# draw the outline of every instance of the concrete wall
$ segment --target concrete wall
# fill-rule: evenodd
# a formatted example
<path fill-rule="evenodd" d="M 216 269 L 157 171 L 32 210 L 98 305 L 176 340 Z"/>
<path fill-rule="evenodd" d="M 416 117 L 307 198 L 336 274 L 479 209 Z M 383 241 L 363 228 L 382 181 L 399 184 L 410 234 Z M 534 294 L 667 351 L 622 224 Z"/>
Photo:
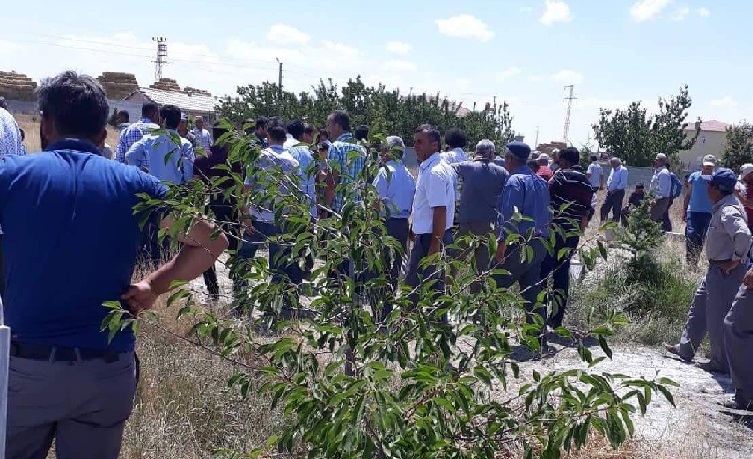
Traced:
<path fill-rule="evenodd" d="M 119 100 L 108 100 L 110 114 L 115 109 L 128 111 L 132 122 L 138 120 L 141 115 L 141 108 L 142 104 L 139 102 L 135 102 Z M 37 104 L 36 102 L 9 100 L 7 100 L 8 108 L 11 113 L 35 116 L 39 115 Z"/>

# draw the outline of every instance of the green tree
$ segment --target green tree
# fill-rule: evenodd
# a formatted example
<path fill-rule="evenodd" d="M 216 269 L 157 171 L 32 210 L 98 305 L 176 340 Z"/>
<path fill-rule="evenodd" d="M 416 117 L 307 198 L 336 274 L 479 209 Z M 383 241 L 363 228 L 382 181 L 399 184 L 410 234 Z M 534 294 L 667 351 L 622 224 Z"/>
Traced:
<path fill-rule="evenodd" d="M 685 131 L 689 125 L 686 121 L 692 103 L 687 85 L 680 89 L 680 94 L 665 99 L 660 97 L 658 101 L 658 112 L 652 116 L 648 116 L 646 108 L 639 102 L 633 102 L 625 109 L 600 109 L 599 121 L 592 126 L 599 144 L 605 147 L 610 154 L 618 156 L 627 164 L 641 167 L 650 166 L 656 153 L 661 152 L 666 154 L 672 161 L 676 160 L 680 151 L 691 149 L 700 133 L 700 118 L 696 124 L 695 136 L 686 137 Z"/>
<path fill-rule="evenodd" d="M 309 280 L 298 286 L 284 276 L 273 282 L 267 260 L 257 259 L 234 263 L 234 271 L 243 278 L 244 290 L 233 299 L 244 320 L 231 319 L 195 303 L 189 289 L 175 291 L 167 305 L 180 304 L 178 316 L 191 321 L 192 340 L 237 364 L 237 373 L 229 381 L 244 397 L 256 389 L 269 396 L 273 405 L 282 405 L 286 418 L 278 433 L 251 455 L 267 455 L 271 449 L 311 458 L 495 458 L 502 451 L 520 448 L 528 458 L 559 459 L 561 452 L 584 446 L 596 431 L 616 447 L 633 434 L 632 418 L 638 409 L 644 413 L 653 393 L 661 393 L 672 402 L 666 380 L 632 379 L 591 368 L 606 357 L 595 357 L 581 338 L 575 338 L 579 355 L 589 366 L 549 372 L 527 371 L 513 359 L 513 344 L 518 343 L 539 352 L 537 335 L 543 328 L 540 318 L 530 324 L 519 291 L 498 288 L 491 276 L 498 271 L 486 269 L 476 275 L 472 249 L 454 259 L 441 252 L 429 259 L 445 272 L 452 272 L 442 292 L 435 292 L 429 280 L 414 289 L 402 283 L 394 294 L 387 284 L 388 259 L 405 255 L 400 244 L 386 234 L 377 193 L 370 180 L 380 167 L 374 150 L 367 156 L 364 170 L 337 187 L 346 198 L 343 209 L 332 209 L 332 218 L 314 221 L 298 175 L 254 168 L 260 154 L 252 139 L 233 129 L 220 140 L 232 142 L 228 164 L 238 161 L 253 170 L 260 189 L 246 189 L 240 176 L 192 182 L 187 187 L 171 186 L 166 202 L 145 200 L 138 209 L 163 211 L 164 202 L 170 203 L 175 233 L 185 231 L 199 215 L 208 213 L 205 196 L 221 192 L 238 196 L 240 209 L 252 203 L 273 203 L 277 221 L 284 221 L 283 232 L 270 240 L 286 248 L 285 262 L 304 263 L 309 256 L 317 260 Z M 597 339 L 607 358 L 613 355 L 605 339 L 626 319 L 617 313 L 587 334 Z M 138 323 L 115 302 L 104 326 L 113 332 Z M 580 258 L 592 270 L 597 256 L 608 256 L 600 242 L 590 249 L 580 248 Z M 485 244 L 494 254 L 497 238 L 470 237 L 460 242 L 474 245 Z M 511 396 L 500 396 L 498 391 L 528 372 L 528 377 Z M 284 320 L 279 314 L 283 305 L 302 312 L 298 320 Z M 468 287 L 479 279 L 483 285 L 481 293 L 470 295 Z M 512 235 L 507 243 L 528 243 L 522 235 Z M 570 330 L 559 328 L 557 334 L 572 338 Z M 386 305 L 393 309 L 386 317 L 382 313 Z M 350 270 L 340 268 L 347 260 Z M 410 299 L 418 294 L 416 307 Z M 381 139 L 371 136 L 370 145 Z M 261 337 L 258 329 L 269 330 Z"/>
<path fill-rule="evenodd" d="M 724 166 L 736 170 L 742 165 L 753 161 L 753 125 L 744 121 L 743 122 L 729 126 L 726 131 L 726 136 L 722 159 Z"/>

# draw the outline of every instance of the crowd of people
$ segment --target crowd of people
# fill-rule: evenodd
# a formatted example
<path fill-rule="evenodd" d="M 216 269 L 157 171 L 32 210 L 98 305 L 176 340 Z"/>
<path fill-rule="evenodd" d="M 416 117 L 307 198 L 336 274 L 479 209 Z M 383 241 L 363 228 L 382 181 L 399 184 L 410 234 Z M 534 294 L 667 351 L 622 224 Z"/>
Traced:
<path fill-rule="evenodd" d="M 239 261 L 255 258 L 261 245 L 267 245 L 272 282 L 300 283 L 310 274 L 314 261 L 292 262 L 290 248 L 269 239 L 288 230 L 290 215 L 276 208 L 276 198 L 261 199 L 243 210 L 231 193 L 213 193 L 208 202 L 215 221 L 200 219 L 186 231 L 178 231 L 179 252 L 163 263 L 167 249 L 156 234 L 174 227 L 169 216 L 155 214 L 140 228 L 141 215 L 133 210 L 142 195 L 164 200 L 170 184 L 177 185 L 233 174 L 244 177 L 245 187 L 264 197 L 264 170 L 296 175 L 311 219 L 329 219 L 357 195 L 342 190 L 361 187 L 368 156 L 368 126 L 352 127 L 348 113 L 338 110 L 330 114 L 322 130 L 301 120 L 284 121 L 277 117 L 248 120 L 243 129 L 261 153 L 253 165 L 229 161 L 231 145 L 219 141 L 227 131 L 218 123 L 209 131 L 200 117 L 190 131 L 188 117 L 173 105 L 143 104 L 141 118 L 132 124 L 126 111 L 118 114 L 119 139 L 114 152 L 105 144 L 108 107 L 104 91 L 94 78 L 68 71 L 44 81 L 38 91 L 43 152 L 26 156 L 14 117 L 0 107 L 0 222 L 2 226 L 3 296 L 6 322 L 12 328 L 7 447 L 8 458 L 45 457 L 54 438 L 59 456 L 116 458 L 118 454 L 124 425 L 131 411 L 138 375 L 133 332 L 127 328 L 110 340 L 100 326 L 107 313 L 103 302 L 120 299 L 133 315 L 149 308 L 178 281 L 188 281 L 203 274 L 211 300 L 221 295 L 214 261 L 228 248 Z M 388 282 L 395 290 L 401 277 L 413 288 L 430 281 L 433 291 L 443 292 L 445 274 L 432 256 L 469 257 L 479 278 L 469 287 L 469 295 L 484 290 L 484 274 L 494 268 L 493 281 L 500 287 L 519 286 L 529 321 L 546 325 L 533 336 L 543 350 L 552 331 L 563 325 L 568 303 L 571 260 L 593 215 L 600 190 L 607 191 L 599 217 L 619 221 L 648 198 L 652 220 L 663 223 L 676 193 L 676 177 L 668 170 L 666 154 L 657 154 L 649 191 L 641 183 L 623 208 L 629 173 L 618 158 L 611 158 L 608 177 L 593 156 L 587 170 L 580 166 L 580 151 L 569 146 L 550 155 L 537 153 L 522 141 L 508 142 L 501 150 L 490 140 L 482 139 L 468 152 L 468 136 L 456 127 L 443 133 L 426 123 L 417 127 L 411 140 L 419 165 L 415 176 L 405 166 L 406 140 L 391 134 L 379 146 L 381 165 L 373 181 L 387 234 L 398 241 L 408 258 L 404 273 L 402 257 L 388 256 Z M 753 201 L 753 165 L 744 166 L 741 179 L 706 156 L 701 171 L 691 174 L 685 183 L 684 214 L 687 222 L 688 262 L 697 264 L 703 245 L 710 265 L 691 306 L 685 333 L 678 345 L 666 345 L 668 351 L 690 362 L 706 333 L 710 338 L 712 359 L 705 369 L 730 373 L 737 391 L 731 406 L 748 409 L 753 401 L 753 367 L 746 351 L 753 345 L 753 269 L 749 269 L 751 238 L 748 215 Z M 131 282 L 139 256 L 148 260 L 151 271 L 141 281 Z M 484 244 L 467 244 L 468 236 L 498 240 L 495 254 Z M 413 290 L 413 304 L 427 300 Z"/>

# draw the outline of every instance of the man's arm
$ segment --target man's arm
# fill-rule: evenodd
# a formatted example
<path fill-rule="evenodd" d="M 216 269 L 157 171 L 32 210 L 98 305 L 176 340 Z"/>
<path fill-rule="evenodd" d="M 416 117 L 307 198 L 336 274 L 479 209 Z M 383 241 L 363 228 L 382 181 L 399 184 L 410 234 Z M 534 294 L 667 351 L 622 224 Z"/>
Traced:
<path fill-rule="evenodd" d="M 685 184 L 685 195 L 683 199 L 683 213 L 682 220 L 687 222 L 687 215 L 691 192 L 692 194 L 692 184 L 689 179 Z"/>
<path fill-rule="evenodd" d="M 722 214 L 721 221 L 727 233 L 732 237 L 734 246 L 734 253 L 732 257 L 732 261 L 722 268 L 728 271 L 734 268 L 747 258 L 751 247 L 751 233 L 743 216 L 734 208 L 728 208 L 722 209 Z"/>
<path fill-rule="evenodd" d="M 194 172 L 194 168 L 195 156 L 193 146 L 189 143 L 184 143 L 183 148 L 182 167 L 183 183 L 189 183 L 193 178 Z"/>
<path fill-rule="evenodd" d="M 432 232 L 432 237 L 430 246 L 428 252 L 428 257 L 438 252 L 439 252 L 444 237 L 446 222 L 447 210 L 446 206 L 440 206 L 438 207 L 433 207 Z"/>
<path fill-rule="evenodd" d="M 131 146 L 126 153 L 124 157 L 124 163 L 128 165 L 139 167 L 143 162 L 143 161 L 146 156 L 147 147 L 146 146 L 146 138 L 142 138 Z"/>
<path fill-rule="evenodd" d="M 136 284 L 132 284 L 129 289 L 121 298 L 129 304 L 129 309 L 133 315 L 137 315 L 141 311 L 152 308 L 157 298 L 170 290 L 173 283 L 177 281 L 189 281 L 198 277 L 214 263 L 218 257 L 228 246 L 228 240 L 224 233 L 214 235 L 215 226 L 205 219 L 200 219 L 185 234 L 178 233 L 177 238 L 182 244 L 180 251 L 174 258 Z M 175 225 L 171 218 L 167 217 L 162 222 L 160 226 L 169 230 Z"/>

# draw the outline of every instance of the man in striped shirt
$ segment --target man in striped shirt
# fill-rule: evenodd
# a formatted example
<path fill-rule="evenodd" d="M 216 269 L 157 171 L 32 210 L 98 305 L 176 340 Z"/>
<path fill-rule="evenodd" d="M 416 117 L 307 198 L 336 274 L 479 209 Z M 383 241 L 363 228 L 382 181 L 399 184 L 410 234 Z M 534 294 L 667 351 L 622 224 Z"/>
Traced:
<path fill-rule="evenodd" d="M 140 140 L 151 131 L 159 129 L 160 118 L 159 113 L 159 106 L 155 103 L 148 102 L 142 106 L 142 118 L 136 123 L 130 125 L 122 131 L 116 149 L 115 158 L 118 162 L 126 164 L 126 154 L 133 145 Z"/>
<path fill-rule="evenodd" d="M 594 190 L 588 178 L 579 164 L 579 151 L 572 146 L 560 151 L 559 158 L 560 167 L 549 182 L 551 205 L 553 213 L 552 228 L 555 234 L 555 241 L 553 251 L 547 254 L 542 264 L 541 278 L 546 279 L 552 275 L 553 285 L 548 297 L 551 309 L 549 324 L 554 328 L 561 327 L 568 299 L 570 262 L 579 242 L 579 238 L 586 226 L 589 218 Z"/>
<path fill-rule="evenodd" d="M 367 153 L 364 147 L 357 143 L 351 132 L 350 119 L 346 111 L 336 110 L 330 114 L 327 120 L 327 129 L 330 137 L 335 139 L 330 145 L 327 157 L 330 164 L 334 187 L 343 184 L 349 184 L 359 180 L 359 176 L 364 167 Z M 336 212 L 340 212 L 344 204 L 342 192 L 337 192 L 332 203 L 327 203 Z"/>

